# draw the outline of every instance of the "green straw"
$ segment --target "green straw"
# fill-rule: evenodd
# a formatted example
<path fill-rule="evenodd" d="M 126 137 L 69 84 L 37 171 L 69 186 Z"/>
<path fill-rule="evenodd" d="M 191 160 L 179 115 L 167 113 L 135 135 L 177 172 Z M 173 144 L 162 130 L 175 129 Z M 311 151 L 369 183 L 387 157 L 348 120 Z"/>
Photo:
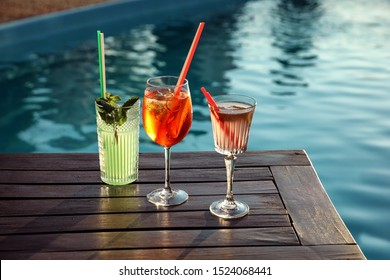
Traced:
<path fill-rule="evenodd" d="M 100 83 L 100 87 L 101 97 L 104 98 L 105 98 L 106 87 L 105 70 L 105 64 L 104 41 L 104 35 L 99 29 L 97 32 L 98 49 L 99 65 Z"/>

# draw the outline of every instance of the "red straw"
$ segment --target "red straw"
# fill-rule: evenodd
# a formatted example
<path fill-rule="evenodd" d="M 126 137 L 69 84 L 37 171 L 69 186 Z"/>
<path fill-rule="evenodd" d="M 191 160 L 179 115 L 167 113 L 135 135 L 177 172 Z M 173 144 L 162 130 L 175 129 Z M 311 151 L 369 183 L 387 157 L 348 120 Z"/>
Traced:
<path fill-rule="evenodd" d="M 218 110 L 219 112 L 219 109 L 217 104 L 214 100 L 211 95 L 205 88 L 206 87 L 201 87 L 201 90 L 208 102 L 211 107 L 210 110 L 211 112 L 215 117 L 220 126 L 223 126 L 223 124 L 219 117 Z M 239 142 L 238 141 L 237 137 L 234 137 L 234 135 L 230 130 L 228 126 L 224 127 L 223 128 L 225 134 L 229 136 L 230 140 L 234 142 L 235 143 Z"/>
<path fill-rule="evenodd" d="M 214 100 L 211 95 L 205 88 L 206 87 L 201 87 L 201 90 L 204 95 L 206 98 L 208 102 L 211 107 L 210 110 L 214 115 L 217 121 L 218 120 L 219 122 L 219 117 L 218 113 L 219 109 L 217 104 Z"/>
<path fill-rule="evenodd" d="M 209 104 L 213 107 L 215 107 L 216 110 L 218 110 L 218 107 L 216 103 L 210 94 L 205 88 L 206 87 L 201 87 L 201 90 L 202 92 L 206 98 Z"/>
<path fill-rule="evenodd" d="M 204 26 L 204 22 L 200 22 L 196 33 L 194 38 L 182 69 L 178 80 L 176 86 L 177 88 L 175 94 L 179 94 L 184 81 L 190 66 L 193 57 L 198 43 Z"/>

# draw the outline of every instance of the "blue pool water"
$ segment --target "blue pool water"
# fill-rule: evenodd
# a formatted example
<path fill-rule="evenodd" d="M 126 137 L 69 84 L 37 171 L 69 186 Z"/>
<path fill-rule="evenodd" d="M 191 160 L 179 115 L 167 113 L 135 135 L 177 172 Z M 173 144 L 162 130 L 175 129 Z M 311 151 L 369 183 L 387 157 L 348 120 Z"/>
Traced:
<path fill-rule="evenodd" d="M 144 17 L 144 21 L 114 28 L 107 25 L 93 26 L 89 32 L 73 41 L 53 39 L 49 36 L 13 58 L 0 60 L 0 80 L 1 96 L 0 109 L 1 153 L 34 152 L 97 152 L 97 140 L 93 99 L 99 95 L 97 56 L 95 37 L 97 27 L 106 33 L 106 57 L 108 90 L 116 94 L 142 96 L 146 78 L 157 75 L 179 73 L 199 21 L 203 20 L 207 23 L 188 75 L 194 108 L 194 120 L 191 131 L 183 142 L 174 147 L 172 151 L 200 151 L 213 149 L 210 120 L 205 100 L 199 89 L 204 85 L 212 94 L 239 93 L 251 95 L 258 100 L 249 142 L 249 149 L 256 150 L 287 149 L 306 149 L 329 195 L 347 226 L 368 259 L 390 259 L 390 4 L 389 0 L 316 0 L 296 1 L 253 0 L 243 2 L 232 10 L 217 9 L 182 19 L 167 16 L 162 22 L 155 22 L 153 18 Z M 163 150 L 153 144 L 142 129 L 140 148 L 142 152 Z"/>

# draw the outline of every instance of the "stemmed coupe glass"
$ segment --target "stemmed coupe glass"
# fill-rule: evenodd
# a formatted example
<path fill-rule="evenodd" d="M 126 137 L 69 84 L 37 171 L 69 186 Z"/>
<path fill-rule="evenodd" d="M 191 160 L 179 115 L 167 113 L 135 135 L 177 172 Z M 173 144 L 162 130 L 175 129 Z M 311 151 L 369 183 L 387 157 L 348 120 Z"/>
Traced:
<path fill-rule="evenodd" d="M 156 189 L 147 195 L 148 201 L 159 206 L 170 206 L 184 203 L 188 199 L 188 195 L 185 191 L 177 189 L 172 189 L 170 185 L 170 148 L 174 145 L 182 141 L 189 131 L 192 123 L 192 104 L 188 82 L 185 78 L 183 84 L 177 84 L 179 77 L 173 76 L 161 76 L 148 79 L 144 95 L 142 111 L 143 126 L 148 136 L 156 143 L 162 146 L 165 152 L 165 184 L 163 188 Z"/>
<path fill-rule="evenodd" d="M 219 217 L 226 219 L 231 219 L 245 216 L 249 211 L 249 207 L 246 203 L 235 200 L 233 196 L 233 176 L 237 155 L 246 151 L 250 128 L 256 104 L 256 100 L 250 97 L 242 95 L 221 95 L 215 97 L 214 100 L 217 106 L 209 104 L 212 126 L 215 150 L 219 153 L 225 155 L 225 161 L 227 176 L 227 193 L 225 199 L 220 200 L 213 202 L 210 206 L 211 213 Z"/>

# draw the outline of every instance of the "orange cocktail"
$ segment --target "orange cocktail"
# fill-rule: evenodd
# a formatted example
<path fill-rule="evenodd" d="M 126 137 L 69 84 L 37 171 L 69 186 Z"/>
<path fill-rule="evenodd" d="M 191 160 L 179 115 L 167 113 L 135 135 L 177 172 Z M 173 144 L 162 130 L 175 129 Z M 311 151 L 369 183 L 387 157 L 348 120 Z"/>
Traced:
<path fill-rule="evenodd" d="M 153 191 L 147 195 L 148 201 L 159 206 L 166 206 L 177 205 L 185 202 L 188 198 L 188 194 L 182 190 L 175 190 L 170 187 L 170 148 L 174 145 L 182 141 L 189 131 L 192 123 L 192 105 L 188 82 L 186 79 L 181 85 L 178 77 L 172 76 L 163 76 L 148 79 L 144 95 L 142 111 L 143 126 L 148 136 L 156 143 L 164 147 L 165 155 L 165 183 L 164 187 Z"/>
<path fill-rule="evenodd" d="M 183 90 L 178 93 L 172 92 L 172 90 L 167 88 L 168 89 L 146 89 L 145 91 L 143 103 L 143 113 L 142 113 L 144 128 L 149 137 L 156 143 L 164 147 L 171 147 L 181 141 L 186 136 L 190 129 L 192 122 L 192 106 L 189 91 Z"/>

